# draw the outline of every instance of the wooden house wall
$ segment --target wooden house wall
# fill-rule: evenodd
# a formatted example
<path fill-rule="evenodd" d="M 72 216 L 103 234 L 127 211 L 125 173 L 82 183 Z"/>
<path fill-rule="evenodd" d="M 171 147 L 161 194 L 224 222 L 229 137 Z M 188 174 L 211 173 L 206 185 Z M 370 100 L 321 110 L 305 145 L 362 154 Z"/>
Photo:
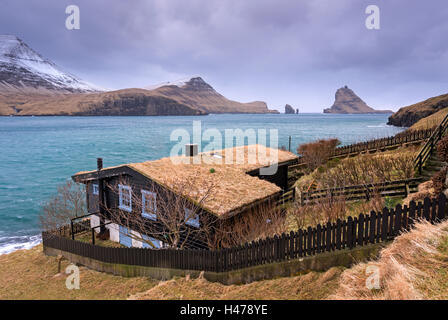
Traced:
<path fill-rule="evenodd" d="M 133 196 L 132 203 L 132 210 L 129 214 L 134 214 L 141 215 L 141 202 L 135 204 L 136 198 L 141 201 L 141 190 L 151 191 L 156 193 L 160 196 L 160 191 L 163 187 L 141 174 L 130 169 L 127 169 L 125 175 L 111 175 L 111 177 L 104 179 L 105 197 L 106 207 L 110 210 L 118 210 L 119 203 L 118 184 L 126 185 L 131 187 Z M 93 187 L 88 187 L 88 202 L 93 210 L 94 208 L 98 208 L 98 196 L 93 196 Z M 202 209 L 198 214 L 200 218 L 200 223 L 210 214 Z M 158 222 L 148 219 L 148 221 L 153 227 Z M 201 236 L 202 240 L 197 238 L 198 243 L 206 240 Z M 95 200 L 97 201 L 96 205 L 92 204 Z M 164 214 L 161 212 L 157 212 L 157 214 Z M 192 209 L 194 206 L 192 203 Z"/>
<path fill-rule="evenodd" d="M 288 190 L 288 165 L 279 165 L 277 169 L 277 172 L 273 175 L 260 175 L 260 170 L 258 169 L 248 173 L 252 176 L 257 176 L 261 179 L 266 180 L 270 182 L 275 184 L 284 190 Z"/>

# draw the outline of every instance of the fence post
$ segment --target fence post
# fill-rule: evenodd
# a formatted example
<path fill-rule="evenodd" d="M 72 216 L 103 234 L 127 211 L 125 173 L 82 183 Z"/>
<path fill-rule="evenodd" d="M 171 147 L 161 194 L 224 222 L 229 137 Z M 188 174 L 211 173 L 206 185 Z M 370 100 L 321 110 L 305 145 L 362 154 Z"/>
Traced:
<path fill-rule="evenodd" d="M 427 196 L 424 200 L 423 205 L 423 216 L 425 220 L 429 222 L 430 220 L 430 214 L 431 202 L 429 198 Z"/>
<path fill-rule="evenodd" d="M 298 256 L 301 257 L 303 256 L 303 231 L 301 228 L 298 232 Z"/>
<path fill-rule="evenodd" d="M 92 235 L 92 245 L 95 245 L 95 229 L 93 228 L 91 229 Z"/>
<path fill-rule="evenodd" d="M 73 220 L 70 221 L 71 231 L 71 236 L 72 240 L 75 240 L 74 229 Z"/>
<path fill-rule="evenodd" d="M 351 216 L 349 216 L 347 222 L 347 244 L 350 249 L 354 248 L 353 247 L 353 220 Z"/>
<path fill-rule="evenodd" d="M 389 211 L 387 208 L 383 208 L 382 219 L 381 238 L 381 239 L 383 242 L 387 241 L 388 235 L 388 225 L 389 215 Z"/>
<path fill-rule="evenodd" d="M 308 227 L 307 232 L 307 247 L 306 245 L 307 251 L 307 255 L 311 255 L 312 249 L 312 228 L 310 227 Z"/>
<path fill-rule="evenodd" d="M 328 221 L 326 227 L 326 251 L 329 252 L 331 251 L 332 247 L 332 242 L 331 244 L 332 236 L 331 238 L 332 230 L 332 226 L 330 222 L 331 221 Z"/>
<path fill-rule="evenodd" d="M 337 219 L 336 228 L 336 249 L 339 250 L 341 249 L 341 246 L 342 224 L 340 219 Z"/>
<path fill-rule="evenodd" d="M 368 241 L 373 244 L 374 242 L 375 244 L 375 237 L 376 219 L 376 215 L 375 211 L 371 211 L 370 218 L 370 232 Z"/>
<path fill-rule="evenodd" d="M 358 245 L 362 246 L 364 243 L 364 214 L 360 214 L 359 216 L 358 223 Z"/>
<path fill-rule="evenodd" d="M 402 223 L 402 206 L 398 204 L 397 203 L 395 210 L 395 215 L 394 232 L 394 236 L 398 235 L 401 229 Z"/>
<path fill-rule="evenodd" d="M 446 204 L 446 197 L 443 192 L 442 192 L 439 197 L 438 202 L 438 208 L 437 217 L 438 221 L 440 221 L 444 219 L 446 214 L 445 210 Z"/>
<path fill-rule="evenodd" d="M 316 239 L 317 244 L 316 247 L 316 252 L 318 253 L 322 252 L 321 246 L 322 240 L 322 228 L 320 224 L 318 224 L 316 228 L 316 234 L 317 232 Z"/>

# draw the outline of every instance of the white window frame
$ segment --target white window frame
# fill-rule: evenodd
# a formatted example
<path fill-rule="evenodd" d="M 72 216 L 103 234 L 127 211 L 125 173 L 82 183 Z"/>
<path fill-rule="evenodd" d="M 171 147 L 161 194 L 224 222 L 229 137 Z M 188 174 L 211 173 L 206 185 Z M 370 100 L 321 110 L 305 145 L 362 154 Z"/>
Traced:
<path fill-rule="evenodd" d="M 141 190 L 142 196 L 142 216 L 149 219 L 154 220 L 158 219 L 157 218 L 156 211 L 157 213 L 157 195 L 155 192 L 151 192 L 146 190 Z M 146 212 L 146 202 L 148 201 L 152 201 L 152 204 L 153 212 Z"/>
<path fill-rule="evenodd" d="M 119 208 L 125 211 L 132 212 L 132 190 L 130 186 L 123 185 L 119 184 Z M 129 197 L 129 206 L 128 206 L 125 204 L 123 204 L 123 196 L 124 192 L 127 192 Z"/>
<path fill-rule="evenodd" d="M 99 185 L 97 184 L 92 184 L 92 191 L 93 195 L 99 195 Z"/>
<path fill-rule="evenodd" d="M 197 214 L 196 213 L 194 219 L 190 218 L 189 217 L 193 214 L 193 210 L 188 208 L 184 208 L 185 216 L 185 223 L 190 226 L 198 228 L 200 227 L 199 215 Z"/>

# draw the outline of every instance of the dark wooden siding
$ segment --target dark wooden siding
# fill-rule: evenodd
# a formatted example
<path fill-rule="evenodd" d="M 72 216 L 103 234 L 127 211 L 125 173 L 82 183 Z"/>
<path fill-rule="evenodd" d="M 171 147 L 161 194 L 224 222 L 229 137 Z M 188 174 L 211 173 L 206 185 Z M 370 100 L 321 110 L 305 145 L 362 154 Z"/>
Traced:
<path fill-rule="evenodd" d="M 288 165 L 286 164 L 284 165 L 279 165 L 277 171 L 274 175 L 260 175 L 260 171 L 259 169 L 252 171 L 248 173 L 252 176 L 256 176 L 260 178 L 261 179 L 266 180 L 270 182 L 275 184 L 284 190 L 288 190 Z"/>
<path fill-rule="evenodd" d="M 131 187 L 133 195 L 132 211 L 131 214 L 141 215 L 141 203 L 135 204 L 136 198 L 141 201 L 141 190 L 145 190 L 155 192 L 158 194 L 164 194 L 159 191 L 163 187 L 153 181 L 145 176 L 128 168 L 125 175 L 113 175 L 112 177 L 105 179 L 105 197 L 106 205 L 109 210 L 118 210 L 119 202 L 119 195 L 117 191 L 118 185 L 120 183 Z M 195 237 L 192 241 L 191 247 L 206 246 L 206 242 L 205 235 L 199 236 L 196 232 Z M 199 211 L 200 223 L 209 213 L 203 210 Z M 157 224 L 157 221 L 147 220 L 153 230 Z M 159 240 L 164 241 L 161 237 L 148 234 L 149 236 L 153 236 Z M 157 212 L 157 214 L 164 214 L 161 212 Z M 159 229 L 159 233 L 163 229 Z"/>

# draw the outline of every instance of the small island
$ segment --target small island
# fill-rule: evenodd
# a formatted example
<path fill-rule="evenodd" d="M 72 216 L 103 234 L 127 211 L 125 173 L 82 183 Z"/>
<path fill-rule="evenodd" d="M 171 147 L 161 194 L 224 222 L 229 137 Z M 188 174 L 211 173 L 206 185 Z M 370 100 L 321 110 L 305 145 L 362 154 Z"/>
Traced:
<path fill-rule="evenodd" d="M 341 114 L 377 114 L 394 113 L 390 110 L 375 110 L 369 106 L 347 86 L 343 86 L 345 87 L 338 89 L 335 95 L 335 101 L 332 107 L 323 110 L 324 113 Z"/>

